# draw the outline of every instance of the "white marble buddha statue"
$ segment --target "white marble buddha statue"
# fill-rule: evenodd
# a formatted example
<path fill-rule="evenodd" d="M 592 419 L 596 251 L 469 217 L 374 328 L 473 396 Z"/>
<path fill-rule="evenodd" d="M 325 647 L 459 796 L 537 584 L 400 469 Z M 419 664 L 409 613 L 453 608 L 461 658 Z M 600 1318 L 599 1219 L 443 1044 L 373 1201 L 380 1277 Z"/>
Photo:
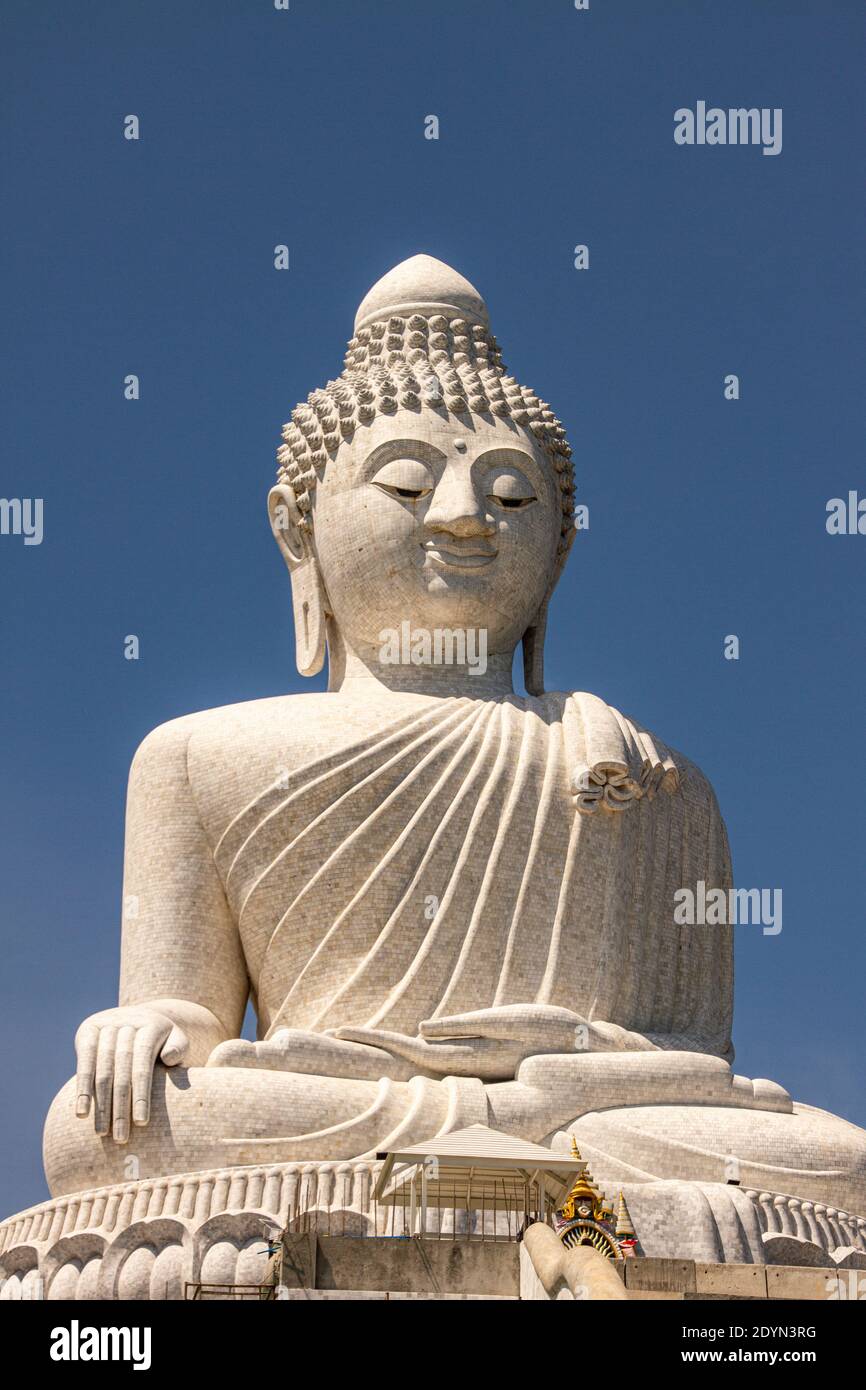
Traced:
<path fill-rule="evenodd" d="M 130 770 L 123 897 L 137 908 L 124 921 L 119 1005 L 86 1019 L 76 1034 L 78 1076 L 57 1096 L 46 1123 L 45 1165 L 53 1195 L 124 1179 L 131 1150 L 142 1176 L 276 1160 L 353 1158 L 479 1121 L 548 1145 L 571 1130 L 595 1167 L 623 1178 L 687 1178 L 720 1183 L 734 1154 L 745 1183 L 866 1211 L 866 1136 L 849 1123 L 793 1103 L 783 1088 L 731 1072 L 732 931 L 675 925 L 675 893 L 684 886 L 729 887 L 731 874 L 725 829 L 710 785 L 692 763 L 594 695 L 543 692 L 543 648 L 548 603 L 573 541 L 573 472 L 564 432 L 547 405 L 505 373 L 480 295 L 457 272 L 419 255 L 388 273 L 362 301 L 342 374 L 291 414 L 269 503 L 272 528 L 291 575 L 298 670 L 312 676 L 328 661 L 328 693 L 290 695 L 192 714 L 156 729 L 143 743 Z M 527 697 L 513 693 L 512 660 L 522 642 Z M 259 1019 L 256 1043 L 239 1038 L 249 998 Z"/>

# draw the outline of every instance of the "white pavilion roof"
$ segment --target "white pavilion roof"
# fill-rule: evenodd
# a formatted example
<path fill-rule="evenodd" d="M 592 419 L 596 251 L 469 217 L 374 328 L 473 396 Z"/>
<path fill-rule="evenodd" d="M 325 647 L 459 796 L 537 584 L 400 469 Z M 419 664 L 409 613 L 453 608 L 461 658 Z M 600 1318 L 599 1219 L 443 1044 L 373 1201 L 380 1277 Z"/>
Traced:
<path fill-rule="evenodd" d="M 558 1154 L 537 1144 L 511 1136 L 482 1124 L 475 1124 L 418 1144 L 378 1153 L 376 1158 L 385 1160 L 373 1194 L 380 1200 L 393 1200 L 397 1190 L 414 1176 L 419 1168 L 434 1169 L 425 1185 L 429 1193 L 470 1189 L 479 1194 L 488 1188 L 513 1191 L 528 1183 L 542 1183 L 549 1194 L 561 1193 L 569 1180 L 586 1166 L 583 1161 L 572 1156 Z M 389 1192 L 385 1190 L 390 1178 Z"/>

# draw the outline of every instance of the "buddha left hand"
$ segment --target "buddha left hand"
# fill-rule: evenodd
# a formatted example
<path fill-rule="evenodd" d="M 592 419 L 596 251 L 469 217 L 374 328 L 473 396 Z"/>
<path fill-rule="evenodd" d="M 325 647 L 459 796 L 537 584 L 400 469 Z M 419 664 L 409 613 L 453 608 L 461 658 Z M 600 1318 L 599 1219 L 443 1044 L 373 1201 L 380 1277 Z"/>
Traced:
<path fill-rule="evenodd" d="M 422 1021 L 417 1038 L 385 1030 L 345 1027 L 333 1031 L 336 1038 L 378 1048 L 407 1060 L 426 1073 L 472 1076 L 488 1082 L 513 1078 L 521 1062 L 531 1055 L 557 1053 L 659 1050 L 649 1039 L 608 1022 L 590 1022 L 570 1010 L 553 1005 L 524 1004 L 492 1007 L 462 1014 Z"/>

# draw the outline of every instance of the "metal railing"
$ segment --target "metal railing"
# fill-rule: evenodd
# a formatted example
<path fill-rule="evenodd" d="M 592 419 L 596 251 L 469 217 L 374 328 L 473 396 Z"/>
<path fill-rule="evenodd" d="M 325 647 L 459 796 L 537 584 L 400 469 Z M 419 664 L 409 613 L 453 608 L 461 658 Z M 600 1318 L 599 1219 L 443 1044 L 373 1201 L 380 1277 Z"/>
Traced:
<path fill-rule="evenodd" d="M 184 1298 L 188 1301 L 223 1300 L 230 1299 L 264 1301 L 275 1300 L 277 1291 L 275 1284 L 230 1284 L 191 1282 L 186 1282 L 184 1286 Z"/>

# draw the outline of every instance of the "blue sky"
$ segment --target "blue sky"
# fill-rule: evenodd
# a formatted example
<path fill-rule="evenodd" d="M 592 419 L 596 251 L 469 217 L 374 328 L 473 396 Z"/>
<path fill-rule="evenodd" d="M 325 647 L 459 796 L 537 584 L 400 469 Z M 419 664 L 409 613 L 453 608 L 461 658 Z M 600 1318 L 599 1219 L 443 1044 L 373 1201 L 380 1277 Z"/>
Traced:
<path fill-rule="evenodd" d="M 125 782 L 133 749 L 152 726 L 191 710 L 310 687 L 295 674 L 288 583 L 264 515 L 280 425 L 297 401 L 338 372 L 358 300 L 391 264 L 421 250 L 453 263 L 482 290 L 509 368 L 554 405 L 574 445 L 579 497 L 591 514 L 554 601 L 548 686 L 594 690 L 697 760 L 715 785 L 728 826 L 738 884 L 783 889 L 783 933 L 737 928 L 736 1070 L 780 1081 L 798 1097 L 866 1125 L 862 1045 L 865 736 L 863 720 L 866 536 L 827 536 L 826 501 L 866 487 L 862 448 L 864 418 L 862 102 L 864 8 L 853 0 L 592 2 L 582 14 L 567 0 L 441 0 L 435 5 L 296 0 L 282 13 L 267 0 L 165 0 L 27 4 L 6 0 L 0 76 L 6 355 L 2 496 L 44 498 L 44 543 L 0 535 L 3 769 L 0 819 L 3 955 L 0 1020 L 5 1135 L 0 1154 L 0 1214 L 42 1200 L 41 1123 L 51 1098 L 71 1071 L 77 1023 L 116 1001 Z M 783 153 L 771 159 L 752 147 L 677 147 L 673 111 L 696 104 L 783 108 Z M 274 244 L 290 246 L 291 270 L 273 270 Z M 140 375 L 141 400 L 123 400 L 125 374 Z M 122 139 L 126 114 L 140 116 L 140 141 Z M 572 268 L 576 243 L 590 246 L 590 270 Z M 724 400 L 723 378 L 738 373 L 741 399 Z M 740 661 L 722 658 L 728 633 L 741 638 Z M 141 660 L 123 659 L 128 633 L 140 636 Z M 440 117 L 440 140 L 423 139 L 425 115 Z"/>

